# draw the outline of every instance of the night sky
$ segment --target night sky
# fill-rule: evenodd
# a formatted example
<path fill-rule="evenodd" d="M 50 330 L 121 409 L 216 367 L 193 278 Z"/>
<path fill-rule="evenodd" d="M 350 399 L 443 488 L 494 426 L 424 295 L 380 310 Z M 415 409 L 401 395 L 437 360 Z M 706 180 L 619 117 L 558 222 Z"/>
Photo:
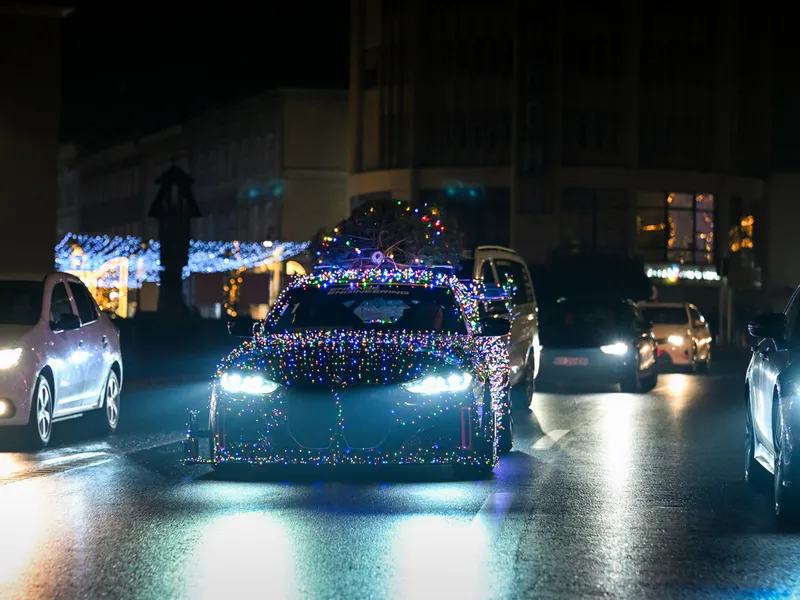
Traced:
<path fill-rule="evenodd" d="M 206 109 L 240 99 L 275 86 L 346 88 L 348 78 L 349 0 L 300 0 L 280 2 L 266 0 L 259 3 L 216 2 L 196 3 L 184 13 L 172 7 L 147 10 L 134 3 L 109 2 L 106 9 L 96 3 L 81 5 L 63 21 L 62 140 L 77 142 L 85 148 L 100 146 L 155 131 Z"/>

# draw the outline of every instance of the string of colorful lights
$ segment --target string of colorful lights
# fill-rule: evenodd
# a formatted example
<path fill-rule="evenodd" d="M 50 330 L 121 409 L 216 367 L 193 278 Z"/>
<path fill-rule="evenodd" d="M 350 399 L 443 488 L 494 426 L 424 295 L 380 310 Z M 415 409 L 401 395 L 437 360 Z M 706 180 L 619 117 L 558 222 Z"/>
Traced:
<path fill-rule="evenodd" d="M 135 287 L 144 282 L 159 283 L 162 268 L 160 256 L 160 242 L 152 240 L 146 241 L 136 236 L 116 237 L 67 234 L 55 247 L 55 266 L 57 271 L 93 271 L 101 269 L 108 261 L 122 257 L 130 258 L 129 287 Z M 281 242 L 275 241 L 253 242 L 221 241 L 190 241 L 189 262 L 182 275 L 187 278 L 193 273 L 218 273 L 236 271 L 291 258 L 309 248 L 310 242 Z"/>
<path fill-rule="evenodd" d="M 210 409 L 222 425 L 213 442 L 215 462 L 243 462 L 259 464 L 310 465 L 355 464 L 430 464 L 447 463 L 474 466 L 495 466 L 499 436 L 505 425 L 496 417 L 508 409 L 508 358 L 505 338 L 475 336 L 480 330 L 478 302 L 483 299 L 480 285 L 463 285 L 450 270 L 373 268 L 321 271 L 302 277 L 283 291 L 266 324 L 266 329 L 231 353 L 218 367 L 217 377 L 232 371 L 253 372 L 283 385 L 282 391 L 269 398 L 235 394 L 222 401 L 216 388 L 212 395 Z M 314 287 L 323 289 L 335 285 L 356 289 L 376 285 L 444 288 L 454 296 L 469 326 L 469 334 L 364 330 L 339 330 L 267 333 L 287 306 L 290 292 Z M 477 387 L 469 393 L 409 401 L 409 396 L 396 385 L 385 388 L 384 400 L 390 404 L 393 434 L 403 442 L 392 449 L 391 444 L 354 452 L 346 442 L 346 425 L 355 417 L 348 399 L 366 389 L 362 385 L 393 384 L 413 380 L 443 366 L 472 372 Z M 320 393 L 332 401 L 336 421 L 325 449 L 302 449 L 291 443 L 288 428 L 289 414 L 302 398 Z M 442 427 L 463 432 L 465 417 L 476 439 L 455 444 L 435 433 Z M 238 421 L 259 423 L 256 439 L 244 439 L 233 435 Z M 188 461 L 200 462 L 199 457 L 188 456 Z"/>

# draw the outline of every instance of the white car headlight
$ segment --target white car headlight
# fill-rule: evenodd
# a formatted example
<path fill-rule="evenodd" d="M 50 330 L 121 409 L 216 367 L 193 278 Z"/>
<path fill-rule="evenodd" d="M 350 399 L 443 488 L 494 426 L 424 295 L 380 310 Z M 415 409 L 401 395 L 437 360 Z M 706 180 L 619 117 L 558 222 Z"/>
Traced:
<path fill-rule="evenodd" d="M 455 372 L 453 373 L 437 375 L 435 374 L 426 376 L 400 385 L 407 391 L 412 393 L 430 395 L 463 391 L 469 388 L 473 379 L 472 375 L 468 373 Z"/>
<path fill-rule="evenodd" d="M 276 391 L 281 385 L 260 375 L 256 374 L 251 374 L 231 372 L 223 374 L 220 380 L 221 386 L 225 391 L 232 393 L 241 393 L 257 395 L 263 395 L 270 394 Z"/>
<path fill-rule="evenodd" d="M 22 348 L 14 348 L 12 349 L 4 349 L 0 350 L 0 369 L 8 369 L 17 365 L 22 355 Z"/>
<path fill-rule="evenodd" d="M 668 337 L 668 342 L 673 345 L 676 346 L 680 346 L 683 344 L 684 340 L 685 339 L 681 336 L 677 335 L 672 335 Z"/>
<path fill-rule="evenodd" d="M 606 354 L 615 355 L 624 355 L 628 350 L 628 346 L 624 343 L 620 342 L 612 344 L 601 346 L 601 351 Z"/>

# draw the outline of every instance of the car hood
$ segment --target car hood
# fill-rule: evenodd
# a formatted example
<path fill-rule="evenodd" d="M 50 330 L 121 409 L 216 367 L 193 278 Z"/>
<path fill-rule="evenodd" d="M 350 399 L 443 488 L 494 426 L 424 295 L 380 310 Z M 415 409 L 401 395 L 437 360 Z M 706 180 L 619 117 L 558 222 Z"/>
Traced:
<path fill-rule="evenodd" d="M 8 325 L 0 325 L 0 349 L 14 344 L 26 333 L 32 328 L 30 326 Z"/>
<path fill-rule="evenodd" d="M 268 335 L 246 342 L 230 354 L 220 365 L 219 371 L 236 370 L 258 371 L 274 381 L 287 385 L 302 385 L 339 386 L 360 383 L 385 383 L 410 381 L 435 368 L 459 368 L 472 366 L 471 337 L 464 335 L 415 334 L 342 331 L 326 331 Z"/>

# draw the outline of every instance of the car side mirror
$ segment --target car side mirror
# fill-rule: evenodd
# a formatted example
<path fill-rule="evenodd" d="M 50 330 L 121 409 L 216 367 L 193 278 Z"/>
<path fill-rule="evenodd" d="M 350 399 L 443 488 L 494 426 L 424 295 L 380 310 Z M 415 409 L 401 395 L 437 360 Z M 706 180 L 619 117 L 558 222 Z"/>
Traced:
<path fill-rule="evenodd" d="M 488 319 L 481 320 L 481 337 L 494 337 L 505 336 L 510 332 L 511 324 L 509 320 L 502 318 L 492 318 Z"/>
<path fill-rule="evenodd" d="M 81 325 L 80 319 L 77 315 L 71 314 L 62 314 L 57 322 L 51 322 L 51 329 L 54 331 L 70 331 L 79 329 Z"/>
<path fill-rule="evenodd" d="M 228 322 L 228 330 L 229 334 L 235 337 L 245 338 L 249 338 L 254 336 L 256 321 L 249 318 L 237 318 Z"/>
<path fill-rule="evenodd" d="M 751 336 L 759 339 L 770 338 L 780 340 L 784 340 L 786 322 L 784 313 L 769 313 L 757 317 L 750 321 L 748 325 L 748 331 Z"/>

